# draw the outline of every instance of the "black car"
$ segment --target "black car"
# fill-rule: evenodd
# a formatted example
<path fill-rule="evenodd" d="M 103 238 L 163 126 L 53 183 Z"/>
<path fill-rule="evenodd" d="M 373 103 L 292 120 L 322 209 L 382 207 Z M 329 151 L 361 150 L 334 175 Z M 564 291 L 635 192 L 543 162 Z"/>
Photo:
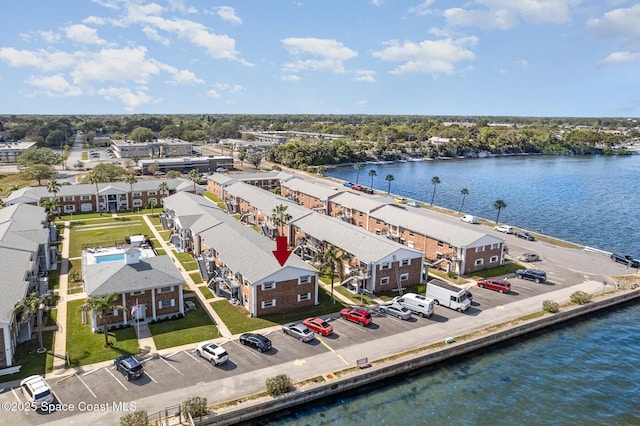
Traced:
<path fill-rule="evenodd" d="M 630 266 L 630 267 L 639 268 L 640 266 L 640 260 L 630 257 L 632 256 L 613 253 L 612 255 L 611 253 L 611 259 L 616 262 L 619 263 Z"/>
<path fill-rule="evenodd" d="M 525 231 L 521 231 L 514 234 L 519 238 L 524 239 L 528 241 L 534 241 L 535 239 L 532 235 Z"/>
<path fill-rule="evenodd" d="M 260 334 L 249 333 L 245 333 L 239 336 L 240 343 L 244 345 L 253 347 L 257 349 L 260 353 L 267 351 L 271 349 L 272 345 L 271 341 L 266 337 Z"/>
<path fill-rule="evenodd" d="M 115 367 L 119 371 L 124 375 L 127 381 L 137 378 L 141 377 L 143 373 L 143 367 L 141 363 L 134 357 L 130 355 L 121 355 L 114 360 Z"/>
<path fill-rule="evenodd" d="M 546 273 L 542 271 L 531 269 L 519 269 L 515 271 L 516 277 L 523 279 L 526 279 L 534 281 L 538 283 L 546 281 Z"/>

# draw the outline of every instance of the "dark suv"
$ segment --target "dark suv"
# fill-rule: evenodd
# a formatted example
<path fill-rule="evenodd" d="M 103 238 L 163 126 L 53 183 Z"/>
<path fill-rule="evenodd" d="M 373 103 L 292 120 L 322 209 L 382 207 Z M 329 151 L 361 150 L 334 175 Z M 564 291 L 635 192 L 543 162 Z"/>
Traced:
<path fill-rule="evenodd" d="M 121 372 L 125 377 L 127 381 L 137 378 L 141 377 L 143 373 L 143 367 L 137 359 L 132 356 L 128 355 L 122 355 L 115 359 L 114 363 L 117 370 Z"/>
<path fill-rule="evenodd" d="M 640 266 L 640 260 L 630 257 L 632 256 L 613 253 L 612 255 L 611 253 L 611 259 L 616 262 L 619 263 L 630 266 L 630 267 L 639 268 Z"/>
<path fill-rule="evenodd" d="M 519 269 L 515 271 L 516 277 L 523 279 L 526 279 L 534 281 L 538 283 L 546 281 L 546 274 L 545 272 L 533 269 Z"/>

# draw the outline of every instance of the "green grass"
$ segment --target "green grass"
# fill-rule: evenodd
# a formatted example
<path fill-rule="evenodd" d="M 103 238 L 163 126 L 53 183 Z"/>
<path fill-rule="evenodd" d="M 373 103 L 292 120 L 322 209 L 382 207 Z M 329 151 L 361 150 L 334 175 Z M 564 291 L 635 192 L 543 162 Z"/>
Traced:
<path fill-rule="evenodd" d="M 20 372 L 12 375 L 3 376 L 1 381 L 6 382 L 16 380 L 36 374 L 42 375 L 52 371 L 53 365 L 54 331 L 47 331 L 42 333 L 43 339 L 43 346 L 48 349 L 46 353 L 40 354 L 36 352 L 39 346 L 37 333 L 35 333 L 35 339 L 23 343 L 17 346 L 15 356 L 15 365 L 21 365 Z"/>
<path fill-rule="evenodd" d="M 406 287 L 403 290 L 403 294 L 412 293 L 424 295 L 426 292 L 426 285 L 425 283 Z M 389 301 L 400 294 L 396 291 L 388 291 L 375 294 L 381 299 L 385 301 Z"/>
<path fill-rule="evenodd" d="M 80 257 L 83 244 L 89 244 L 93 247 L 100 246 L 110 247 L 115 245 L 116 241 L 122 242 L 128 237 L 135 235 L 151 235 L 151 231 L 144 221 L 141 217 L 133 216 L 129 217 L 108 218 L 86 221 L 75 221 L 71 223 L 70 242 L 70 257 Z"/>
<path fill-rule="evenodd" d="M 184 253 L 186 252 L 179 253 L 173 249 L 174 256 L 179 260 L 183 267 L 186 271 L 190 271 L 197 270 L 198 268 L 197 262 L 190 253 Z"/>
<path fill-rule="evenodd" d="M 218 329 L 213 323 L 206 311 L 202 306 L 197 299 L 191 299 L 197 305 L 197 309 L 187 312 L 183 318 L 148 324 L 153 337 L 156 348 L 161 349 L 193 343 L 216 338 L 220 335 Z"/>
<path fill-rule="evenodd" d="M 67 335 L 66 348 L 69 355 L 71 366 L 75 367 L 114 359 L 118 356 L 124 354 L 137 354 L 139 351 L 135 330 L 131 327 L 117 330 L 109 331 L 109 342 L 113 345 L 109 347 L 105 347 L 105 339 L 103 333 L 93 333 L 90 324 L 82 325 L 82 314 L 79 309 L 85 300 L 74 300 L 67 303 Z"/>
<path fill-rule="evenodd" d="M 203 281 L 202 276 L 201 278 L 200 272 L 196 272 L 188 274 L 196 285 L 201 284 Z"/>
<path fill-rule="evenodd" d="M 513 274 L 517 269 L 525 269 L 526 267 L 518 263 L 512 262 L 504 264 L 503 266 L 480 271 L 473 272 L 473 278 L 476 279 L 476 277 L 485 278 L 500 276 L 509 274 Z"/>
<path fill-rule="evenodd" d="M 199 289 L 206 299 L 209 299 L 214 298 L 214 295 L 206 285 L 202 286 L 197 287 L 199 288 Z"/>
<path fill-rule="evenodd" d="M 334 292 L 340 293 L 344 296 L 348 297 L 354 304 L 359 305 L 369 305 L 376 304 L 375 301 L 365 294 L 362 295 L 358 294 L 354 294 L 344 287 L 338 285 L 334 285 Z"/>
<path fill-rule="evenodd" d="M 223 201 L 215 195 L 207 191 L 205 191 L 204 196 L 215 203 L 221 210 L 225 210 L 227 208 L 226 207 Z"/>
<path fill-rule="evenodd" d="M 69 288 L 73 287 L 82 286 L 82 262 L 80 258 L 79 258 L 69 260 L 69 268 L 68 272 L 70 276 L 73 272 L 77 272 L 77 281 L 72 280 L 69 275 L 68 284 Z"/>
<path fill-rule="evenodd" d="M 60 266 L 60 264 L 57 269 L 52 271 L 48 271 L 48 289 L 51 290 L 57 289 L 59 288 Z"/>
<path fill-rule="evenodd" d="M 157 254 L 158 256 L 167 255 L 166 251 L 163 249 L 156 249 Z"/>
<path fill-rule="evenodd" d="M 97 218 L 104 218 L 107 213 L 103 213 L 103 214 L 91 212 L 92 213 L 82 213 L 66 214 L 62 214 L 59 216 L 59 220 L 66 221 L 71 221 L 88 219 Z"/>
<path fill-rule="evenodd" d="M 170 230 L 161 230 L 163 231 L 158 231 L 158 232 L 162 237 L 165 242 L 168 242 L 170 238 L 172 231 Z"/>
<path fill-rule="evenodd" d="M 152 215 L 147 215 L 148 219 L 150 220 L 152 224 L 156 226 L 160 226 L 161 224 L 160 218 L 159 214 L 156 214 Z"/>

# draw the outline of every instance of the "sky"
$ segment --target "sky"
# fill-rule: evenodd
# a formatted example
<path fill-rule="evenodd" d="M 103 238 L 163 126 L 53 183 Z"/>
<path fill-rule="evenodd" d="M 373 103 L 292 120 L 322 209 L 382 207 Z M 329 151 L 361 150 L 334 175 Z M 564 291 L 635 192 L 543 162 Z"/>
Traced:
<path fill-rule="evenodd" d="M 161 0 L 22 0 L 3 3 L 0 42 L 0 114 L 354 114 L 565 117 L 640 117 L 640 2 L 621 0 L 273 0 L 265 1 Z"/>

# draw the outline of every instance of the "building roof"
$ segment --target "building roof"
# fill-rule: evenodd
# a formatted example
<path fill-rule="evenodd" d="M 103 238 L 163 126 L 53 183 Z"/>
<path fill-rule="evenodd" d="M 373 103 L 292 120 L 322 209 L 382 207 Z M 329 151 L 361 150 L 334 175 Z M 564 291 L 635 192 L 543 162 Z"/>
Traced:
<path fill-rule="evenodd" d="M 138 263 L 127 264 L 125 260 L 91 265 L 85 265 L 86 273 L 84 277 L 86 294 L 90 296 L 136 291 L 141 291 L 155 288 L 179 285 L 183 284 L 185 281 L 173 260 L 168 256 L 159 256 L 140 259 Z"/>
<path fill-rule="evenodd" d="M 277 196 L 270 192 L 253 185 L 242 182 L 237 182 L 226 187 L 226 194 L 233 197 L 237 197 L 248 202 L 252 206 L 262 212 L 267 216 L 271 215 L 276 206 L 283 205 L 287 208 L 286 213 L 290 215 L 293 220 L 311 213 L 309 209 L 303 208 L 293 201 Z"/>
<path fill-rule="evenodd" d="M 381 236 L 372 233 L 362 228 L 351 225 L 339 219 L 316 213 L 314 213 L 291 222 L 307 234 L 319 240 L 324 241 L 346 251 L 361 261 L 368 263 L 375 263 L 386 260 L 395 255 L 398 259 L 405 258 L 415 258 L 424 256 L 420 251 L 408 248 L 401 244 Z"/>
<path fill-rule="evenodd" d="M 371 218 L 380 219 L 386 222 L 400 227 L 441 241 L 446 242 L 455 247 L 471 247 L 475 245 L 486 245 L 488 240 L 491 243 L 501 243 L 501 239 L 476 230 L 468 226 L 462 226 L 435 219 L 423 214 L 393 205 L 384 205 L 370 214 Z"/>
<path fill-rule="evenodd" d="M 346 208 L 353 209 L 364 212 L 370 212 L 384 205 L 394 201 L 370 197 L 363 194 L 359 194 L 349 191 L 344 191 L 331 198 L 331 202 L 336 203 Z"/>
<path fill-rule="evenodd" d="M 321 200 L 325 200 L 341 192 L 341 190 L 334 187 L 328 187 L 322 184 L 311 182 L 298 178 L 294 178 L 287 181 L 283 186 L 291 190 L 306 194 Z"/>

